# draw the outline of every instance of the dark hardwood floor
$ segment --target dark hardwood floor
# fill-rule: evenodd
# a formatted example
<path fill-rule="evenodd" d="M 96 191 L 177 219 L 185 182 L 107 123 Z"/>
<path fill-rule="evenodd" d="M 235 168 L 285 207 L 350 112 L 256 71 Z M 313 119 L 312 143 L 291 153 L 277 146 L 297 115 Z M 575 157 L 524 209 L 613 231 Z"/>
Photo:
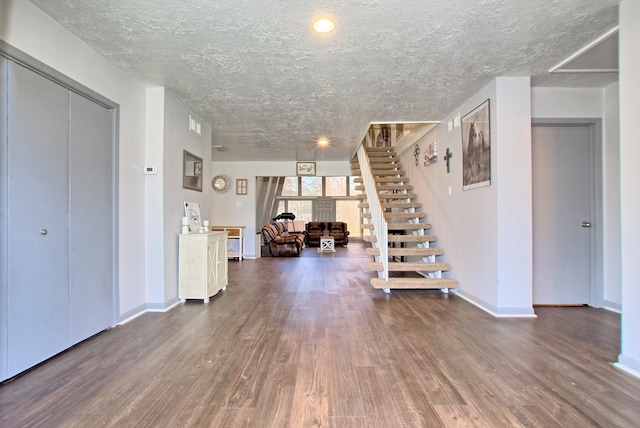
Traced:
<path fill-rule="evenodd" d="M 0 427 L 22 427 L 463 427 L 636 427 L 640 422 L 640 380 L 617 370 L 610 363 L 616 360 L 620 347 L 619 315 L 594 308 L 537 308 L 538 319 L 496 319 L 453 294 L 430 291 L 394 291 L 390 296 L 371 288 L 362 243 L 353 243 L 333 254 L 320 254 L 308 247 L 300 258 L 266 258 L 229 263 L 230 285 L 208 304 L 191 300 L 165 313 L 148 313 L 82 343 L 0 387 Z"/>

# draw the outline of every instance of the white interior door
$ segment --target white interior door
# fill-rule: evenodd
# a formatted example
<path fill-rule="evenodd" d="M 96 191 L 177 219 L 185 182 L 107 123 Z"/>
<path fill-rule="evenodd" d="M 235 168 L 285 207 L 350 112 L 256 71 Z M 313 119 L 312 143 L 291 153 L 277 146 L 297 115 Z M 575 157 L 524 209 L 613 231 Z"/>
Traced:
<path fill-rule="evenodd" d="M 9 62 L 8 115 L 9 128 L 8 137 L 9 168 L 8 179 L 8 244 L 8 376 L 14 375 L 56 354 L 70 346 L 69 280 L 69 156 L 68 134 L 69 90 L 17 64 Z"/>
<path fill-rule="evenodd" d="M 116 320 L 114 286 L 114 186 L 112 181 L 114 164 L 113 155 L 113 112 L 78 94 L 71 93 L 69 110 L 70 202 L 70 231 L 69 242 L 71 333 L 72 343 L 77 343 L 115 324 Z"/>
<path fill-rule="evenodd" d="M 315 205 L 315 213 L 314 218 L 318 221 L 335 221 L 335 201 L 331 199 L 318 198 L 314 201 Z"/>
<path fill-rule="evenodd" d="M 533 304 L 590 304 L 591 274 L 590 242 L 592 203 L 592 145 L 589 126 L 575 126 L 533 125 L 532 130 L 533 198 Z"/>

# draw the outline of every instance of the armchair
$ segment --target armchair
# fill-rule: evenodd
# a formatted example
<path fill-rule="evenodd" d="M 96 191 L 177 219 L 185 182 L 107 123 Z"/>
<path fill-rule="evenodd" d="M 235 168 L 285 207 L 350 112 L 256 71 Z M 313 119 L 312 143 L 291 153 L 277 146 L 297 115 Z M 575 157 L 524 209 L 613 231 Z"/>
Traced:
<path fill-rule="evenodd" d="M 275 257 L 278 256 L 299 256 L 302 250 L 303 240 L 299 234 L 289 234 L 284 231 L 284 227 L 282 227 L 276 222 L 262 227 L 262 232 L 265 242 L 268 246 L 270 254 Z"/>

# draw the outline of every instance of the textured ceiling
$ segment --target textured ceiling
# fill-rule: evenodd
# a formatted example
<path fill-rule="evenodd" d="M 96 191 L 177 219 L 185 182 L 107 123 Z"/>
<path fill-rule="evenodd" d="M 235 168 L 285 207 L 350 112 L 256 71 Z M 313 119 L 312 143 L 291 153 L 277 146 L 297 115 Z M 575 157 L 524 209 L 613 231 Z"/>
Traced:
<path fill-rule="evenodd" d="M 164 86 L 213 127 L 213 145 L 225 145 L 227 152 L 213 151 L 214 160 L 345 160 L 352 155 L 371 122 L 407 122 L 440 120 L 494 77 L 531 75 L 534 86 L 602 86 L 617 80 L 617 75 L 548 75 L 549 69 L 617 25 L 617 0 L 321 0 L 313 2 L 294 0 L 29 0 L 135 78 L 151 86 Z M 337 22 L 336 31 L 320 37 L 311 30 L 311 21 L 320 14 L 331 15 Z M 332 141 L 329 147 L 319 148 L 314 141 L 324 135 Z"/>

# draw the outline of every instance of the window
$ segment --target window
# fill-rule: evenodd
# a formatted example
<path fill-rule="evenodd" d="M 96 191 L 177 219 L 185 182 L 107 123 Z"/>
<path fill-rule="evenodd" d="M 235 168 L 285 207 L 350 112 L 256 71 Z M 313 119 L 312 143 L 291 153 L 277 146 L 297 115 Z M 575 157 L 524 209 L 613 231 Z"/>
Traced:
<path fill-rule="evenodd" d="M 342 176 L 297 176 L 295 177 L 285 177 L 281 194 L 277 196 L 277 213 L 290 212 L 294 214 L 297 221 L 309 222 L 315 219 L 329 221 L 342 221 L 347 223 L 351 236 L 355 238 L 361 236 L 359 200 L 355 196 L 360 192 L 355 190 L 355 186 L 360 184 L 353 181 L 354 177 Z"/>
<path fill-rule="evenodd" d="M 312 221 L 312 200 L 287 200 L 287 212 L 292 212 L 295 216 L 296 220 L 303 220 L 306 222 Z"/>
<path fill-rule="evenodd" d="M 298 177 L 285 177 L 282 193 L 282 196 L 297 196 L 299 195 L 298 190 Z"/>
<path fill-rule="evenodd" d="M 360 228 L 360 209 L 358 208 L 359 200 L 336 200 L 336 221 L 346 222 L 351 234 L 355 236 L 359 235 L 358 231 Z"/>
<path fill-rule="evenodd" d="M 325 192 L 325 196 L 347 196 L 347 177 L 326 177 L 325 184 L 326 187 Z"/>
<path fill-rule="evenodd" d="M 323 195 L 323 190 L 322 185 L 323 181 L 323 177 L 314 176 L 310 177 L 303 176 L 301 179 L 301 196 L 312 196 L 317 197 Z"/>

